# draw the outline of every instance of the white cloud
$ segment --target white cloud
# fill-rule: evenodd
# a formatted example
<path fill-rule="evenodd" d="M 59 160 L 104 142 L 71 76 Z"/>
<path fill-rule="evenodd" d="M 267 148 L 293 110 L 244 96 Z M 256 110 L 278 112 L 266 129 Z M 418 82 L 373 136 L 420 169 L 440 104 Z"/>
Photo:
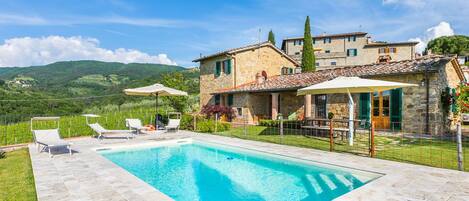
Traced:
<path fill-rule="evenodd" d="M 47 64 L 59 61 L 80 60 L 95 60 L 113 62 L 134 63 L 155 63 L 177 65 L 165 54 L 151 55 L 137 50 L 121 48 L 111 50 L 99 47 L 99 40 L 94 38 L 86 38 L 79 36 L 70 37 L 56 36 L 47 36 L 49 37 L 33 38 L 29 37 L 15 38 L 5 40 L 4 44 L 0 44 L 0 67 L 24 66 L 39 65 Z"/>
<path fill-rule="evenodd" d="M 422 52 L 426 49 L 427 43 L 433 39 L 443 36 L 450 36 L 454 35 L 454 31 L 451 27 L 451 25 L 447 22 L 443 21 L 438 24 L 438 25 L 428 28 L 425 33 L 423 37 L 418 37 L 409 39 L 409 41 L 412 41 L 419 42 L 416 47 L 417 51 L 418 52 Z"/>

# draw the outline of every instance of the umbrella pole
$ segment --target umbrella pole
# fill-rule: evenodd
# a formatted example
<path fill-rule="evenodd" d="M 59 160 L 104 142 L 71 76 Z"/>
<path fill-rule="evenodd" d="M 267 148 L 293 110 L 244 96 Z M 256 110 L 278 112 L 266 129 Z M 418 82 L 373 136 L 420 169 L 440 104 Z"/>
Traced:
<path fill-rule="evenodd" d="M 155 94 L 155 129 L 158 130 L 158 123 L 157 125 L 158 121 L 158 94 Z"/>
<path fill-rule="evenodd" d="M 353 99 L 349 90 L 347 88 L 347 91 L 349 99 L 349 146 L 353 146 L 354 127 L 354 103 Z"/>

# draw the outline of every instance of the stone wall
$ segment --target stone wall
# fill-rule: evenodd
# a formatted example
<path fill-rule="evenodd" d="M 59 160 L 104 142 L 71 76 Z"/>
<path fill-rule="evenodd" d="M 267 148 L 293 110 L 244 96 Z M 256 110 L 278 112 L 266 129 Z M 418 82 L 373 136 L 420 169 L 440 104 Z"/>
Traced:
<path fill-rule="evenodd" d="M 376 63 L 379 57 L 380 56 L 389 55 L 393 61 L 413 59 L 415 54 L 415 48 L 413 45 L 399 44 L 384 46 L 371 46 L 365 47 L 368 43 L 368 38 L 364 36 L 357 36 L 356 41 L 348 41 L 346 37 L 332 38 L 331 43 L 324 43 L 322 39 L 318 39 L 314 45 L 313 43 L 314 48 L 320 50 L 315 52 L 316 56 L 316 62 L 319 63 L 318 69 L 332 68 L 341 66 L 354 65 L 360 65 Z M 301 63 L 303 45 L 295 45 L 293 40 L 289 40 L 285 42 L 285 52 L 296 60 Z M 397 49 L 396 53 L 379 53 L 378 49 L 382 47 L 393 48 Z M 346 53 L 347 49 L 357 49 L 357 56 L 347 56 Z M 330 62 L 336 62 L 336 66 L 332 66 Z M 327 49 L 331 53 L 324 53 Z"/>
<path fill-rule="evenodd" d="M 296 116 L 292 114 L 295 113 L 297 114 L 295 115 L 299 115 L 304 113 L 304 96 L 298 96 L 297 97 L 296 92 L 287 92 L 283 93 L 280 93 L 280 112 L 283 116 L 284 119 L 286 119 L 291 115 Z"/>
<path fill-rule="evenodd" d="M 212 94 L 222 89 L 232 88 L 239 85 L 254 81 L 258 72 L 266 71 L 268 77 L 282 74 L 281 73 L 281 67 L 295 67 L 296 64 L 274 49 L 270 46 L 264 46 L 259 48 L 240 52 L 229 56 L 221 56 L 205 59 L 200 62 L 200 106 L 208 104 L 214 104 L 214 99 Z M 227 59 L 231 59 L 232 65 L 231 73 L 229 74 L 221 73 L 220 77 L 214 77 L 216 61 L 222 61 Z"/>
<path fill-rule="evenodd" d="M 381 76 L 369 77 L 373 79 L 417 84 L 419 86 L 413 87 L 409 87 L 403 88 L 402 111 L 402 132 L 425 133 L 426 101 L 426 87 L 422 85 L 422 81 L 425 77 L 423 73 L 418 74 L 409 74 L 389 76 Z M 437 134 L 448 133 L 450 126 L 449 118 L 453 115 L 443 110 L 441 99 L 441 94 L 446 87 L 458 87 L 459 78 L 450 62 L 437 73 L 429 73 L 428 77 L 430 81 L 429 90 L 430 94 L 429 103 L 430 134 Z M 280 112 L 287 118 L 291 114 L 295 112 L 302 115 L 304 108 L 304 96 L 298 96 L 293 92 L 280 93 L 281 100 Z M 349 114 L 348 101 L 349 100 L 347 94 L 329 94 L 327 98 L 327 112 L 333 112 L 336 119 L 347 119 Z M 262 94 L 249 94 L 250 98 L 249 100 L 250 122 L 255 124 L 258 120 L 253 116 L 261 116 L 269 114 L 269 102 L 270 94 L 266 93 Z M 352 94 L 354 101 L 354 117 L 358 119 L 359 99 L 359 94 Z M 315 118 L 315 99 L 312 95 L 312 117 Z"/>

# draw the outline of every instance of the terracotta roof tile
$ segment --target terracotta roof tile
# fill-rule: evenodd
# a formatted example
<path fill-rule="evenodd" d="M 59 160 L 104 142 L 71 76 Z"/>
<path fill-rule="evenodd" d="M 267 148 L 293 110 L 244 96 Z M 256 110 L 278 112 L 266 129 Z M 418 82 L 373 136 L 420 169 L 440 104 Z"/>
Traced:
<path fill-rule="evenodd" d="M 234 88 L 226 89 L 222 89 L 217 93 L 230 93 L 251 92 L 274 91 L 294 90 L 329 80 L 333 79 L 339 76 L 349 76 L 367 77 L 381 75 L 392 75 L 416 73 L 425 71 L 425 66 L 428 66 L 428 70 L 435 71 L 443 64 L 447 63 L 453 59 L 452 57 L 436 56 L 429 56 L 411 60 L 407 60 L 385 63 L 356 66 L 348 66 L 332 69 L 319 70 L 315 72 L 287 75 L 276 76 L 270 77 L 262 83 L 253 82 L 245 83 Z"/>

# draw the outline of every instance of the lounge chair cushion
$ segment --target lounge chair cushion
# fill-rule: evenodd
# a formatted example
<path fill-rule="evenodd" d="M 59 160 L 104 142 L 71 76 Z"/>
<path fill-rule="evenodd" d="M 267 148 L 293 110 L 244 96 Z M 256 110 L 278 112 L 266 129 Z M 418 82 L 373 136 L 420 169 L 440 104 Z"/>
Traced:
<path fill-rule="evenodd" d="M 180 119 L 169 119 L 168 124 L 166 127 L 167 128 L 178 128 L 180 124 Z"/>
<path fill-rule="evenodd" d="M 144 129 L 147 128 L 143 126 L 141 121 L 138 119 L 126 119 L 126 124 L 128 128 L 135 129 Z"/>
<path fill-rule="evenodd" d="M 90 129 L 91 128 L 96 132 L 101 134 L 106 132 L 107 130 L 100 125 L 101 124 L 95 123 L 93 124 L 89 124 Z"/>
<path fill-rule="evenodd" d="M 35 139 L 36 142 L 42 144 L 50 146 L 62 146 L 69 145 L 70 143 L 61 139 L 59 133 L 58 129 L 51 129 L 49 130 L 33 130 L 33 132 Z"/>

